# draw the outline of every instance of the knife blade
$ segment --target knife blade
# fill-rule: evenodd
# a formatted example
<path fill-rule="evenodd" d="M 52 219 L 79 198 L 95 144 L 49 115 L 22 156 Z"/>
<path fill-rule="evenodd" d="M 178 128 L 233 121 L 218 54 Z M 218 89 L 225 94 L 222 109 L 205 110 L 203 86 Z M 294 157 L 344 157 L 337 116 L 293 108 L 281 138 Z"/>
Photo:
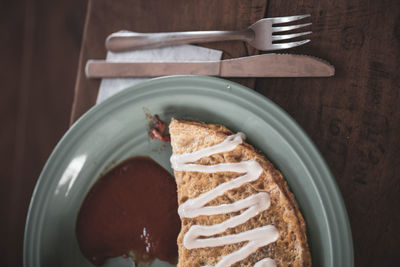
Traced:
<path fill-rule="evenodd" d="M 310 56 L 291 54 L 265 54 L 217 61 L 195 62 L 108 62 L 104 60 L 88 60 L 85 71 L 88 78 L 116 78 L 139 77 L 154 77 L 170 75 L 182 75 L 186 74 L 195 75 L 202 75 L 226 77 L 329 77 L 334 75 L 335 71 L 335 67 L 324 60 Z"/>

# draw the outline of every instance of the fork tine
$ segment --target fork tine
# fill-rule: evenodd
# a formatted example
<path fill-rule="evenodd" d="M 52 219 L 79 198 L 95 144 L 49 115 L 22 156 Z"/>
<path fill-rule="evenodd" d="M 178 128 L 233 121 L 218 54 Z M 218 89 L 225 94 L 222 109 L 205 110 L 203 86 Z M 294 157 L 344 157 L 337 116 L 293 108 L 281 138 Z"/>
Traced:
<path fill-rule="evenodd" d="M 283 40 L 290 39 L 301 36 L 310 34 L 312 33 L 311 31 L 307 31 L 307 32 L 298 33 L 282 35 L 273 35 L 272 38 L 273 41 Z"/>
<path fill-rule="evenodd" d="M 271 45 L 271 49 L 269 50 L 274 50 L 287 49 L 303 45 L 304 44 L 310 42 L 310 39 L 306 39 L 308 40 L 304 40 L 295 42 L 284 43 L 274 44 Z"/>
<path fill-rule="evenodd" d="M 313 23 L 306 23 L 304 24 L 288 26 L 272 27 L 273 31 L 273 32 L 277 32 L 288 31 L 304 27 L 311 25 Z"/>
<path fill-rule="evenodd" d="M 305 14 L 307 15 L 302 15 L 290 16 L 282 17 L 270 18 L 273 24 L 278 24 L 290 22 L 300 20 L 312 16 L 309 14 Z"/>

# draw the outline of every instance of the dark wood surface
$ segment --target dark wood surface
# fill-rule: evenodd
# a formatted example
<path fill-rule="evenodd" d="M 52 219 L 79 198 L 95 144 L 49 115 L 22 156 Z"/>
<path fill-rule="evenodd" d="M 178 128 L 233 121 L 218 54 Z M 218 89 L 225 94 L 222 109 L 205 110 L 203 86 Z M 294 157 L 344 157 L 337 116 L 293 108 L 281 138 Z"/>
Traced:
<path fill-rule="evenodd" d="M 22 266 L 22 250 L 25 221 L 31 195 L 41 170 L 53 148 L 68 128 L 81 41 L 83 25 L 87 3 L 81 0 L 64 0 L 60 1 L 40 0 L 1 1 L 0 10 L 0 27 L 2 36 L 0 43 L 1 62 L 0 67 L 1 83 L 0 108 L 1 127 L 0 134 L 0 160 L 1 164 L 0 173 L 0 267 Z"/>
<path fill-rule="evenodd" d="M 29 200 L 39 173 L 51 151 L 68 126 L 80 44 L 83 37 L 78 76 L 76 81 L 74 107 L 71 120 L 75 120 L 93 104 L 97 93 L 98 82 L 86 80 L 82 74 L 82 67 L 87 58 L 100 59 L 105 57 L 104 39 L 109 33 L 122 29 L 141 31 L 156 31 L 214 29 L 235 29 L 247 26 L 261 16 L 276 16 L 307 13 L 312 15 L 312 43 L 289 52 L 309 54 L 324 58 L 336 66 L 336 77 L 330 78 L 236 80 L 265 95 L 283 108 L 304 128 L 321 152 L 331 169 L 341 191 L 348 211 L 353 234 L 356 266 L 400 266 L 400 216 L 398 212 L 400 200 L 400 96 L 400 2 L 396 0 L 377 1 L 351 0 L 294 1 L 290 0 L 272 1 L 267 5 L 265 1 L 167 1 L 173 8 L 166 7 L 163 1 L 127 0 L 114 1 L 91 0 L 86 18 L 85 33 L 82 37 L 86 1 L 66 1 L 26 0 L 2 3 L 0 24 L 4 38 L 0 44 L 2 56 L 1 72 L 1 121 L 5 130 L 1 132 L 0 145 L 2 162 L 0 188 L 0 237 L 0 266 L 21 266 L 23 229 Z M 225 51 L 225 58 L 256 53 L 240 42 L 234 43 L 218 43 L 208 45 Z M 176 14 L 190 14 L 190 19 Z"/>

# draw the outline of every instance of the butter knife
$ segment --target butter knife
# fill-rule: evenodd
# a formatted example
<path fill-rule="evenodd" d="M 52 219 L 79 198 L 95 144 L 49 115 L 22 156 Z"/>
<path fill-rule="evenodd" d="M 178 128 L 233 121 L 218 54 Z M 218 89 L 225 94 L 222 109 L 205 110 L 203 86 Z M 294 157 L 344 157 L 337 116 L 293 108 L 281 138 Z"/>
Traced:
<path fill-rule="evenodd" d="M 139 77 L 154 77 L 170 75 L 202 75 L 226 77 L 326 77 L 333 76 L 335 72 L 334 66 L 323 60 L 311 56 L 291 54 L 266 54 L 216 61 L 194 62 L 109 62 L 102 60 L 88 60 L 86 67 L 86 76 L 90 78 L 116 78 Z"/>

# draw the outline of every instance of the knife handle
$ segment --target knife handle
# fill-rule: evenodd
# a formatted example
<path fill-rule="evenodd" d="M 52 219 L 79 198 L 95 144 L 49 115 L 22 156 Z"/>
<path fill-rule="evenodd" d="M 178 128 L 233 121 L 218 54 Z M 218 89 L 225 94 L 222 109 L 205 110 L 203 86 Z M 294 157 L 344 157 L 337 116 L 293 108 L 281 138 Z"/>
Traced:
<path fill-rule="evenodd" d="M 102 60 L 88 60 L 85 70 L 87 78 L 117 78 L 140 77 L 153 77 L 173 75 L 199 75 L 218 76 L 220 72 L 220 61 L 198 62 L 144 62 L 109 62 Z"/>
<path fill-rule="evenodd" d="M 242 40 L 246 41 L 251 40 L 254 36 L 254 31 L 247 29 L 240 31 L 196 31 L 180 32 L 158 33 L 143 33 L 131 32 L 111 34 L 106 40 L 105 46 L 107 50 L 114 52 L 119 52 L 138 49 L 147 49 L 167 46 L 187 44 L 192 43 L 201 43 L 219 41 Z"/>

